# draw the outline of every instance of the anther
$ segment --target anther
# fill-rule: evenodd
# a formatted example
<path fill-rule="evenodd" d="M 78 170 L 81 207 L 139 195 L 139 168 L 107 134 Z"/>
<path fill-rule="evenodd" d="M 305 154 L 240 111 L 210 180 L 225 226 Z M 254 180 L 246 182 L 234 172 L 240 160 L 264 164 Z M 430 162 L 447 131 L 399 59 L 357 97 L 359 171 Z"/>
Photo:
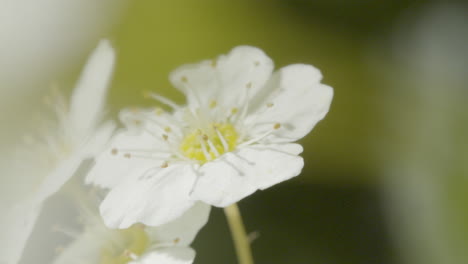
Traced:
<path fill-rule="evenodd" d="M 275 105 L 272 103 L 268 103 L 265 105 L 269 108 L 273 107 Z"/>
<path fill-rule="evenodd" d="M 170 165 L 166 162 L 165 162 L 159 167 L 164 168 L 166 168 Z"/>
<path fill-rule="evenodd" d="M 187 83 L 188 82 L 188 78 L 186 76 L 182 76 L 181 79 L 182 82 Z"/>
<path fill-rule="evenodd" d="M 239 110 L 238 108 L 232 108 L 231 111 L 232 114 L 236 114 Z"/>
<path fill-rule="evenodd" d="M 213 109 L 214 108 L 217 106 L 217 102 L 218 101 L 212 100 L 209 105 L 209 108 Z"/>
<path fill-rule="evenodd" d="M 175 238 L 173 242 L 175 243 L 173 244 L 178 244 L 180 242 L 180 238 Z"/>
<path fill-rule="evenodd" d="M 163 140 L 167 141 L 168 139 L 168 135 L 164 134 L 162 136 Z"/>
<path fill-rule="evenodd" d="M 156 108 L 155 111 L 154 111 L 157 116 L 159 116 L 163 114 L 164 112 L 164 110 L 160 108 Z"/>
<path fill-rule="evenodd" d="M 62 246 L 59 246 L 55 248 L 54 251 L 56 254 L 60 254 L 66 249 Z"/>
<path fill-rule="evenodd" d="M 275 130 L 279 129 L 281 126 L 281 124 L 279 123 L 275 123 L 273 127 Z"/>
<path fill-rule="evenodd" d="M 209 139 L 207 135 L 205 133 L 203 136 L 202 134 L 202 138 L 205 142 L 206 141 Z"/>
<path fill-rule="evenodd" d="M 125 152 L 124 157 L 130 159 L 131 158 L 131 154 L 130 153 L 126 153 Z"/>
<path fill-rule="evenodd" d="M 255 66 L 259 66 L 260 64 L 260 62 L 259 61 L 255 61 L 254 64 Z"/>
<path fill-rule="evenodd" d="M 140 126 L 142 123 L 142 121 L 137 119 L 133 120 L 133 122 L 136 126 Z"/>
<path fill-rule="evenodd" d="M 117 155 L 118 154 L 118 150 L 115 148 L 114 147 L 111 151 L 112 156 L 113 155 Z"/>
<path fill-rule="evenodd" d="M 250 89 L 252 86 L 252 82 L 250 82 L 246 84 L 246 88 Z"/>
<path fill-rule="evenodd" d="M 123 255 L 127 257 L 133 259 L 131 260 L 135 260 L 139 257 L 138 256 L 129 250 L 128 249 L 124 249 L 126 250 L 123 253 Z"/>
<path fill-rule="evenodd" d="M 166 126 L 164 129 L 165 132 L 169 133 L 173 130 L 168 126 Z"/>

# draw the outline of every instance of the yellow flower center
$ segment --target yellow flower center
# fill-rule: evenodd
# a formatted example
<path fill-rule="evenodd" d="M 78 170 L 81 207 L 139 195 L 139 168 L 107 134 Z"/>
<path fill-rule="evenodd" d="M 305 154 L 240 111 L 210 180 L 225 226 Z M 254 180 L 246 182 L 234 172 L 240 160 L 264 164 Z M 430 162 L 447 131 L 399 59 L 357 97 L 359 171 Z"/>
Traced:
<path fill-rule="evenodd" d="M 214 123 L 209 126 L 209 128 L 204 130 L 196 129 L 186 135 L 182 141 L 180 147 L 181 152 L 187 157 L 198 161 L 202 164 L 208 161 L 212 160 L 226 152 L 234 150 L 237 144 L 238 134 L 233 125 L 228 123 Z"/>
<path fill-rule="evenodd" d="M 145 252 L 149 245 L 150 241 L 148 236 L 145 231 L 143 227 L 138 225 L 135 225 L 127 229 L 119 230 L 115 230 L 116 234 L 115 239 L 116 240 L 101 249 L 101 258 L 99 264 L 126 264 L 130 262 Z"/>

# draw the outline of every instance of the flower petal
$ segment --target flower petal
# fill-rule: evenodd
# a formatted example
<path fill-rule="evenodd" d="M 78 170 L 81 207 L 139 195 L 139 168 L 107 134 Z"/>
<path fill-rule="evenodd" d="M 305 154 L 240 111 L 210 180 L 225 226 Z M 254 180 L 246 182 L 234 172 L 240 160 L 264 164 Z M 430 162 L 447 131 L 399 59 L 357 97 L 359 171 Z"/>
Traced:
<path fill-rule="evenodd" d="M 128 263 L 131 264 L 154 264 L 158 263 L 165 264 L 189 264 L 193 263 L 195 256 L 195 251 L 188 247 L 171 247 L 169 248 L 165 248 L 156 250 L 146 254 L 136 260 Z"/>
<path fill-rule="evenodd" d="M 281 124 L 280 128 L 274 131 L 273 135 L 280 138 L 275 141 L 291 142 L 295 141 L 303 137 L 310 132 L 313 128 L 327 113 L 329 109 L 333 95 L 333 89 L 320 83 L 322 76 L 319 70 L 309 65 L 297 64 L 284 67 L 274 74 L 269 82 L 253 101 L 252 111 L 245 121 L 247 125 L 253 126 L 250 132 L 252 137 L 263 134 L 267 131 L 272 129 L 275 124 Z"/>
<path fill-rule="evenodd" d="M 263 87 L 266 82 L 270 77 L 274 66 L 272 60 L 261 50 L 257 48 L 249 46 L 240 46 L 233 49 L 229 54 L 218 57 L 216 61 L 204 61 L 197 64 L 185 65 L 180 67 L 171 73 L 170 80 L 175 87 L 186 94 L 188 98 L 188 105 L 192 107 L 208 107 L 214 99 L 217 103 L 227 108 L 232 107 L 242 107 L 247 100 Z"/>
<path fill-rule="evenodd" d="M 72 128 L 72 133 L 81 139 L 87 136 L 94 128 L 99 120 L 102 116 L 107 91 L 114 67 L 115 57 L 115 53 L 108 40 L 101 40 L 87 62 L 71 97 L 70 108 L 70 120 Z"/>
<path fill-rule="evenodd" d="M 96 159 L 95 164 L 86 176 L 86 183 L 93 184 L 106 188 L 112 188 L 129 178 L 138 178 L 151 170 L 152 168 L 161 166 L 171 154 L 163 149 L 168 147 L 160 141 L 156 140 L 154 136 L 145 131 L 134 132 L 121 131 L 116 134 L 107 147 Z M 148 150 L 154 150 L 157 154 L 151 154 Z"/>
<path fill-rule="evenodd" d="M 75 173 L 78 169 L 82 163 L 86 156 L 83 149 L 78 152 L 74 154 L 66 159 L 60 162 L 48 176 L 44 178 L 40 185 L 35 194 L 35 199 L 39 202 L 43 201 L 53 194 L 57 192 Z"/>
<path fill-rule="evenodd" d="M 259 145 L 247 147 L 241 149 L 233 152 L 227 153 L 215 160 L 205 164 L 199 169 L 200 174 L 191 197 L 215 206 L 224 207 L 236 202 L 256 191 L 258 189 L 264 189 L 283 181 L 298 175 L 303 167 L 303 159 L 298 154 L 302 152 L 302 147 L 297 144 L 272 144 L 268 145 Z"/>
<path fill-rule="evenodd" d="M 97 128 L 96 132 L 94 134 L 86 144 L 85 148 L 85 154 L 87 158 L 92 158 L 97 154 L 101 152 L 104 149 L 116 128 L 116 124 L 112 121 L 107 121 Z"/>
<path fill-rule="evenodd" d="M 11 264 L 17 264 L 21 257 L 24 249 L 34 227 L 41 210 L 41 204 L 31 200 L 27 200 L 10 208 L 6 209 L 6 213 L 3 209 L 2 217 L 0 219 L 0 225 L 2 228 L 0 231 L 0 263 Z"/>
<path fill-rule="evenodd" d="M 211 206 L 201 202 L 197 202 L 195 205 L 178 218 L 166 224 L 156 227 L 150 228 L 152 227 L 147 228 L 147 232 L 150 237 L 152 242 L 159 243 L 173 243 L 178 246 L 187 246 L 191 244 L 199 230 L 207 223 L 211 207 Z"/>
<path fill-rule="evenodd" d="M 118 185 L 109 192 L 100 207 L 100 211 L 106 225 L 111 228 L 127 228 L 133 224 L 141 222 L 147 225 L 154 226 L 164 224 L 179 217 L 194 204 L 194 201 L 190 200 L 189 195 L 195 180 L 195 173 L 190 165 L 175 165 L 170 165 L 166 168 L 157 167 L 153 174 L 149 174 L 145 177 L 133 178 Z"/>

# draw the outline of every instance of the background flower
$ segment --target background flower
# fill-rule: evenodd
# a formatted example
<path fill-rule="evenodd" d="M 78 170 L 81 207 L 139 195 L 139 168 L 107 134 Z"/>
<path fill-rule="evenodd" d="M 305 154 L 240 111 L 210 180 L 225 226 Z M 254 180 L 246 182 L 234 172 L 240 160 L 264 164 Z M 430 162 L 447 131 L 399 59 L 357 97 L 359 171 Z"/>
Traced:
<path fill-rule="evenodd" d="M 8 169 L 3 171 L 13 184 L 7 187 L 8 192 L 17 195 L 17 200 L 10 199 L 9 203 L 2 202 L 1 207 L 4 215 L 1 222 L 2 228 L 0 239 L 3 245 L 1 249 L 0 260 L 9 263 L 17 263 L 42 207 L 44 201 L 50 196 L 59 190 L 74 174 L 85 159 L 93 157 L 106 143 L 114 129 L 114 124 L 110 122 L 100 125 L 108 86 L 112 74 L 115 56 L 111 46 L 107 41 L 102 41 L 91 56 L 73 93 L 69 108 L 64 103 L 63 99 L 57 94 L 57 102 L 51 102 L 55 114 L 56 122 L 34 141 L 30 145 L 20 146 L 19 150 L 11 155 L 10 164 L 4 164 Z M 21 178 L 24 182 L 16 182 L 17 178 Z M 14 188 L 17 184 L 20 188 Z"/>

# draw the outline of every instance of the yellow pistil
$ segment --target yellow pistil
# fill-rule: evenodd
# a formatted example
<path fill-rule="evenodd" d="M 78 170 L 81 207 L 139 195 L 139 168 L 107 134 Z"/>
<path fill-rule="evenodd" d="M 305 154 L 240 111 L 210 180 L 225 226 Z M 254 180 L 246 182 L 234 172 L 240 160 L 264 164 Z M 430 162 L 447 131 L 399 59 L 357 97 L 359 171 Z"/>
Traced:
<path fill-rule="evenodd" d="M 228 123 L 213 123 L 209 128 L 204 130 L 198 129 L 194 130 L 186 135 L 182 141 L 180 147 L 181 152 L 187 157 L 198 161 L 202 164 L 217 157 L 217 153 L 221 155 L 226 152 L 234 150 L 237 144 L 238 134 L 233 125 Z M 208 141 L 210 141 L 210 145 Z"/>
<path fill-rule="evenodd" d="M 101 249 L 101 258 L 99 264 L 126 264 L 132 261 L 134 256 L 140 256 L 145 252 L 149 245 L 150 241 L 143 227 L 137 224 L 127 229 L 121 230 L 115 230 L 116 234 L 115 239 L 120 242 L 110 244 Z"/>

